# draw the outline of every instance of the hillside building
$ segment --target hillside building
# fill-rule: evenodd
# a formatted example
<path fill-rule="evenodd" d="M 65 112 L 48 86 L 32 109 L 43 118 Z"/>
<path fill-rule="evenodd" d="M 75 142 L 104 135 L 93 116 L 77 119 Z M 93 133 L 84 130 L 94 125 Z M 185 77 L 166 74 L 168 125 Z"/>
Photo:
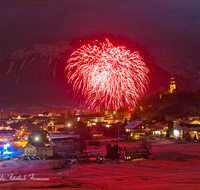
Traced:
<path fill-rule="evenodd" d="M 176 91 L 176 87 L 175 80 L 173 74 L 173 72 L 171 77 L 170 84 L 170 88 L 169 92 L 172 93 L 174 93 Z"/>
<path fill-rule="evenodd" d="M 167 95 L 172 93 L 176 93 L 177 91 L 177 90 L 174 77 L 173 73 L 172 73 L 170 81 L 170 86 L 169 90 L 161 90 L 159 93 L 159 95 L 160 99 L 161 99 L 163 95 Z"/>

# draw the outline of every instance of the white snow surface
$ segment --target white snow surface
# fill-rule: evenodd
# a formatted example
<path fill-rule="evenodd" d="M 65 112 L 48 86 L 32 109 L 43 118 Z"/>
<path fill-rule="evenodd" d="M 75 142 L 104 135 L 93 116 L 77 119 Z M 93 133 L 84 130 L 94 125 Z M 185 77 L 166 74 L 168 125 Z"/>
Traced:
<path fill-rule="evenodd" d="M 127 189 L 146 190 L 144 189 L 153 190 L 171 189 L 176 190 L 195 190 L 199 189 L 200 161 L 200 147 L 198 143 L 197 144 L 189 142 L 177 142 L 166 140 L 158 140 L 152 143 L 153 147 L 152 152 L 154 159 L 138 160 L 127 162 L 122 162 L 118 163 L 113 161 L 108 161 L 104 164 L 91 163 L 77 164 L 71 165 L 70 167 L 58 170 L 52 170 L 52 166 L 54 165 L 54 161 L 49 160 L 16 161 L 12 160 L 6 161 L 0 163 L 0 180 L 1 178 L 2 174 L 4 178 L 9 178 L 6 176 L 11 174 L 14 176 L 23 178 L 25 174 L 29 180 L 21 181 L 17 181 L 9 180 L 5 181 L 1 180 L 0 183 L 0 189 L 54 189 L 95 189 L 114 190 Z M 34 175 L 35 178 L 45 178 L 49 180 L 39 180 L 35 181 L 30 179 L 29 175 Z M 133 146 L 139 143 L 124 143 L 119 146 Z M 1 166 L 6 163 L 6 168 Z"/>

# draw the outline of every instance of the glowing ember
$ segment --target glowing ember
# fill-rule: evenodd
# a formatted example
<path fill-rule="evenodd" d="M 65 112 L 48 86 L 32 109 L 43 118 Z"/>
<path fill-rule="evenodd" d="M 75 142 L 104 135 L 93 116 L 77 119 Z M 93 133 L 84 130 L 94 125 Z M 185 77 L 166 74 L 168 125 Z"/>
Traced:
<path fill-rule="evenodd" d="M 68 82 L 73 84 L 73 90 L 77 92 L 77 93 L 81 92 L 85 99 L 84 103 L 88 109 L 93 109 L 100 105 L 104 104 L 107 110 L 112 109 L 116 110 L 120 108 L 130 108 L 135 106 L 138 100 L 145 92 L 149 81 L 147 75 L 149 71 L 138 52 L 131 53 L 130 50 L 126 50 L 124 46 L 120 46 L 116 47 L 111 43 L 107 39 L 105 43 L 100 43 L 97 41 L 92 45 L 88 44 L 88 46 L 84 45 L 71 54 L 71 56 L 68 61 L 68 65 L 66 68 L 67 72 Z"/>

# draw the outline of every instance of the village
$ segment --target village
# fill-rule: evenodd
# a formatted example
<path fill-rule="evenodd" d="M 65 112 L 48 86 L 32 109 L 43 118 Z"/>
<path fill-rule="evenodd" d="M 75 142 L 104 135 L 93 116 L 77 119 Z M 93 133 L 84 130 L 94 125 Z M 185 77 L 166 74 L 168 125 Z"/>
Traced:
<path fill-rule="evenodd" d="M 20 156 L 24 155 L 26 159 L 39 158 L 55 158 L 56 156 L 87 153 L 89 148 L 93 148 L 96 152 L 100 147 L 115 143 L 115 144 L 124 143 L 140 143 L 148 141 L 155 141 L 167 139 L 174 141 L 187 141 L 197 143 L 199 139 L 200 121 L 198 117 L 189 117 L 185 120 L 175 120 L 169 123 L 150 121 L 144 121 L 136 120 L 129 122 L 126 124 L 118 119 L 112 119 L 113 115 L 105 116 L 98 114 L 91 114 L 89 115 L 77 115 L 67 118 L 62 118 L 66 120 L 65 124 L 57 121 L 62 117 L 58 115 L 57 119 L 49 116 L 26 116 L 18 117 L 15 119 L 11 118 L 7 120 L 1 121 L 0 140 L 2 149 L 1 150 L 2 155 L 5 155 L 5 159 L 9 159 L 13 155 L 11 154 L 7 156 L 6 153 L 10 151 L 5 150 L 5 145 L 10 144 L 11 146 L 7 149 L 14 151 L 19 149 L 21 152 Z M 167 137 L 170 126 L 173 132 Z M 102 154 L 106 155 L 106 150 L 104 150 Z"/>

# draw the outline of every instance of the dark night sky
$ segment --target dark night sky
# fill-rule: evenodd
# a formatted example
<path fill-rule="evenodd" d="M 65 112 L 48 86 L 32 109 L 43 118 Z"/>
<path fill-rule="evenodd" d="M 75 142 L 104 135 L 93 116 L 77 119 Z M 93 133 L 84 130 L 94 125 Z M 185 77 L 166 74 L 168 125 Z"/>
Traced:
<path fill-rule="evenodd" d="M 144 48 L 153 58 L 155 64 L 167 70 L 176 66 L 180 67 L 180 63 L 187 62 L 197 65 L 199 64 L 200 56 L 199 52 L 200 46 L 200 4 L 199 0 L 169 0 L 167 1 L 161 0 L 81 0 L 17 0 L 2 0 L 0 4 L 0 58 L 7 56 L 16 51 L 26 46 L 38 44 L 49 44 L 70 41 L 73 39 L 79 39 L 100 34 L 112 34 L 129 39 L 135 44 Z"/>

